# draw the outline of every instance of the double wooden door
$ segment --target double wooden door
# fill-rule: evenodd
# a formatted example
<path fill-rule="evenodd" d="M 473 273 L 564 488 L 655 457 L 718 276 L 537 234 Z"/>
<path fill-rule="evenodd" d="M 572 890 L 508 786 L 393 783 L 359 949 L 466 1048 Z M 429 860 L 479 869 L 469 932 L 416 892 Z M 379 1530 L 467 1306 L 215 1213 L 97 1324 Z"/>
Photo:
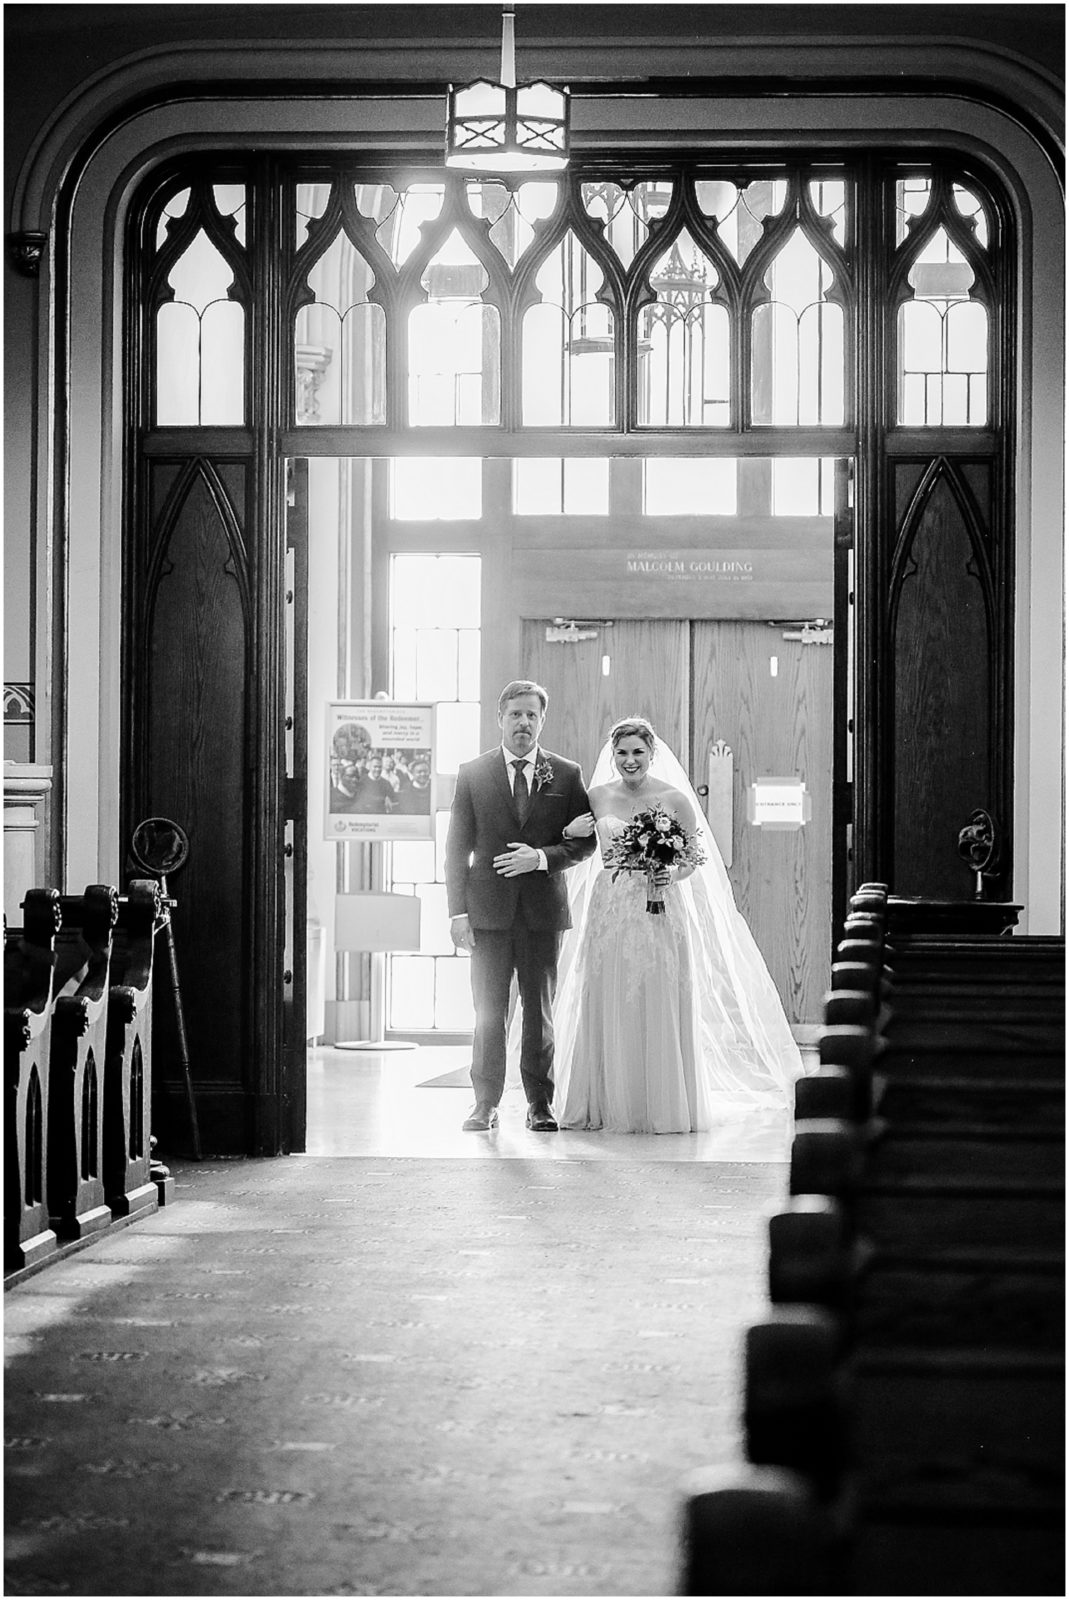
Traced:
<path fill-rule="evenodd" d="M 802 630 L 752 620 L 618 620 L 579 629 L 580 637 L 561 641 L 559 628 L 543 619 L 524 619 L 523 670 L 546 687 L 551 697 L 544 737 L 548 747 L 580 761 L 588 779 L 612 721 L 627 714 L 643 714 L 674 750 L 699 792 L 707 785 L 709 748 L 722 740 L 734 755 L 730 877 L 740 911 L 746 917 L 773 977 L 790 1021 L 798 1027 L 819 1024 L 821 1000 L 829 985 L 832 918 L 833 649 L 828 642 L 810 642 Z M 812 804 L 810 820 L 794 831 L 771 830 L 748 820 L 748 798 L 755 779 L 792 776 L 804 782 Z"/>

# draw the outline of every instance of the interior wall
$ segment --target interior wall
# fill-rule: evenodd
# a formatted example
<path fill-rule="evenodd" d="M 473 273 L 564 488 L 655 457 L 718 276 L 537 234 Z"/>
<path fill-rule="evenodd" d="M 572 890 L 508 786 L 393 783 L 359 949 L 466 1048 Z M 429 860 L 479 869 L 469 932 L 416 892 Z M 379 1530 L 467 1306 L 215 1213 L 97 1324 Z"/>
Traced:
<path fill-rule="evenodd" d="M 33 418 L 28 407 L 6 405 L 4 418 L 5 462 L 3 497 L 6 552 L 3 613 L 4 683 L 29 684 L 35 679 L 32 628 L 34 565 L 30 533 L 32 526 L 31 511 Z M 33 325 L 37 300 L 36 285 L 9 270 L 5 286 L 4 351 L 8 394 L 19 384 L 26 355 L 26 324 Z M 33 760 L 32 724 L 5 724 L 4 759 L 26 762 Z"/>
<path fill-rule="evenodd" d="M 117 375 L 121 372 L 118 241 L 130 191 L 151 164 L 179 146 L 303 145 L 318 140 L 356 148 L 402 143 L 435 152 L 441 148 L 440 98 L 293 100 L 208 98 L 151 107 L 117 120 L 85 162 L 74 204 L 75 241 L 69 284 L 56 285 L 46 258 L 37 290 L 43 308 L 61 288 L 71 309 L 69 437 L 59 505 L 54 506 L 50 390 L 53 320 L 7 317 L 11 411 L 34 419 L 27 438 L 16 423 L 6 489 L 17 522 L 8 546 L 16 595 L 42 595 L 32 647 L 40 683 L 61 665 L 51 654 L 48 538 L 34 543 L 34 530 L 56 527 L 67 554 L 67 657 L 63 768 L 78 779 L 58 825 L 64 886 L 117 879 L 121 864 L 118 817 L 120 711 L 121 435 Z M 975 150 L 1001 172 L 1020 210 L 1024 350 L 1020 397 L 1021 441 L 1018 461 L 1017 896 L 1026 902 L 1028 932 L 1051 932 L 1061 926 L 1061 884 L 1051 865 L 1062 855 L 1060 722 L 1050 700 L 1061 679 L 1061 517 L 1063 272 L 1063 199 L 1047 154 L 1020 116 L 937 91 L 927 98 L 836 93 L 825 99 L 575 98 L 577 138 L 591 142 L 704 143 L 713 127 L 718 138 L 754 147 L 799 136 L 832 146 L 886 139 L 930 149 L 933 140 Z M 158 46 L 178 8 L 154 7 L 161 24 L 154 49 L 81 85 L 62 115 L 42 131 L 39 112 L 7 155 L 14 162 L 36 131 L 37 143 L 8 187 L 13 226 L 52 225 L 57 186 L 74 151 L 109 108 L 148 82 L 174 82 L 195 60 L 199 77 L 305 78 L 314 86 L 328 47 L 177 53 Z M 1019 53 L 988 48 L 977 27 L 954 53 L 945 35 L 924 45 L 856 43 L 857 28 L 820 50 L 766 40 L 761 54 L 741 43 L 730 58 L 731 71 L 787 65 L 798 76 L 854 71 L 856 83 L 875 70 L 914 70 L 929 79 L 940 62 L 970 60 L 976 82 L 1001 78 L 1003 90 L 1049 122 L 1059 97 L 1053 72 L 1033 72 Z M 577 43 L 573 36 L 554 71 L 648 73 L 651 60 L 686 71 L 725 71 L 729 57 L 706 39 L 631 48 Z M 392 69 L 410 78 L 463 75 L 478 46 L 395 48 L 382 40 L 379 52 L 331 54 L 332 71 L 367 77 Z M 1040 14 L 1046 27 L 1059 7 L 978 7 L 978 13 L 1012 11 L 1024 38 L 1023 11 Z M 101 12 L 93 7 L 25 7 L 20 11 Z M 664 8 L 705 14 L 727 8 Z M 803 9 L 755 7 L 750 13 Z"/>

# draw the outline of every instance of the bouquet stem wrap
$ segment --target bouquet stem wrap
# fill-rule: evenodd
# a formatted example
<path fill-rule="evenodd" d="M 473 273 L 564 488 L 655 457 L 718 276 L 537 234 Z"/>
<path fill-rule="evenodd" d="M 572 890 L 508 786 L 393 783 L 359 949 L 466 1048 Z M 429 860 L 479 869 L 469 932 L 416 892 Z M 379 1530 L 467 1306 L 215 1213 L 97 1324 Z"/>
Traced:
<path fill-rule="evenodd" d="M 664 891 L 664 886 L 656 882 L 655 874 L 651 871 L 647 875 L 647 894 L 646 913 L 653 915 L 661 915 L 665 914 Z"/>

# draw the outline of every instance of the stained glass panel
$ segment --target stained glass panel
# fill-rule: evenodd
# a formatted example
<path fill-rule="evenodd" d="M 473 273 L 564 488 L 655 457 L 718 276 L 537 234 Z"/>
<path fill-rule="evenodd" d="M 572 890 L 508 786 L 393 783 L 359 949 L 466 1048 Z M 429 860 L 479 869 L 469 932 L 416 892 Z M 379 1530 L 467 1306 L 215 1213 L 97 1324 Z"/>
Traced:
<path fill-rule="evenodd" d="M 316 301 L 299 309 L 295 321 L 296 420 L 298 424 L 376 424 L 385 421 L 386 318 L 382 306 L 368 302 L 375 280 L 372 269 L 345 233 L 340 231 L 308 271 L 307 281 Z"/>
<path fill-rule="evenodd" d="M 296 185 L 295 208 L 295 239 L 296 247 L 299 251 L 307 241 L 309 224 L 323 215 L 330 197 L 331 186 L 325 183 L 315 184 L 300 183 Z"/>
<path fill-rule="evenodd" d="M 987 248 L 989 241 L 989 232 L 986 212 L 981 202 L 973 193 L 956 183 L 953 187 L 954 203 L 961 215 L 970 220 L 973 226 L 977 243 L 983 248 Z"/>
<path fill-rule="evenodd" d="M 918 253 L 906 277 L 915 297 L 900 306 L 898 321 L 898 352 L 899 372 L 898 423 L 913 426 L 983 426 L 987 423 L 988 315 L 984 304 L 969 298 L 976 272 L 943 227 L 938 228 Z"/>
<path fill-rule="evenodd" d="M 445 193 L 444 184 L 415 183 L 398 191 L 389 185 L 361 185 L 357 191 L 358 204 L 362 213 L 378 223 L 375 236 L 396 267 L 402 265 L 421 244 L 423 226 L 437 220 L 442 208 Z"/>
<path fill-rule="evenodd" d="M 650 269 L 649 282 L 658 299 L 640 311 L 638 352 L 640 361 L 639 424 L 658 426 L 728 426 L 731 421 L 730 317 L 726 306 L 710 304 L 710 294 L 719 284 L 721 275 L 685 229 Z"/>
<path fill-rule="evenodd" d="M 244 246 L 246 239 L 245 235 L 246 223 L 246 189 L 244 184 L 219 184 L 213 186 L 212 192 L 216 207 L 222 217 L 233 217 L 235 228 L 235 237 L 238 243 Z"/>
<path fill-rule="evenodd" d="M 786 202 L 787 186 L 785 180 L 756 180 L 742 188 L 724 179 L 699 179 L 695 185 L 696 198 L 703 213 L 716 222 L 718 234 L 738 263 L 743 264 L 763 236 L 765 219 L 780 215 Z"/>
<path fill-rule="evenodd" d="M 615 320 L 611 308 L 595 299 L 605 279 L 601 269 L 571 231 L 542 264 L 534 280 L 542 299 L 525 313 L 523 328 L 523 421 L 528 426 L 603 426 L 613 422 L 615 411 Z"/>
<path fill-rule="evenodd" d="M 833 225 L 833 237 L 840 247 L 845 247 L 847 240 L 847 223 L 846 186 L 843 180 L 824 180 L 812 181 L 809 186 L 810 197 L 814 207 L 820 216 L 830 218 Z"/>
<path fill-rule="evenodd" d="M 166 241 L 168 232 L 168 224 L 184 215 L 188 207 L 191 192 L 189 188 L 185 188 L 169 199 L 163 207 L 157 224 L 156 235 L 156 243 L 157 249 L 161 248 Z"/>
<path fill-rule="evenodd" d="M 558 203 L 560 187 L 556 180 L 538 180 L 524 183 L 512 188 L 499 181 L 468 181 L 467 190 L 469 204 L 474 215 L 490 221 L 489 238 L 511 268 L 515 266 L 534 239 L 537 224 L 551 216 Z"/>
<path fill-rule="evenodd" d="M 672 202 L 673 186 L 670 180 L 652 180 L 625 187 L 613 182 L 585 183 L 581 186 L 582 203 L 589 215 L 603 225 L 604 237 L 624 266 L 629 267 L 638 251 L 648 238 L 650 222 L 662 219 Z"/>
<path fill-rule="evenodd" d="M 753 423 L 783 426 L 842 424 L 845 412 L 844 328 L 842 307 L 825 299 L 832 282 L 832 270 L 800 229 L 795 229 L 773 260 L 764 277 L 771 299 L 753 308 L 752 323 L 751 371 L 752 393 L 751 412 Z"/>
<path fill-rule="evenodd" d="M 900 245 L 906 238 L 912 221 L 924 215 L 930 202 L 932 190 L 932 180 L 924 176 L 912 176 L 899 180 L 896 186 L 896 243 Z"/>
<path fill-rule="evenodd" d="M 167 277 L 175 298 L 160 305 L 157 317 L 157 365 L 156 420 L 158 425 L 238 425 L 244 422 L 244 372 L 245 316 L 243 307 L 227 295 L 234 282 L 234 271 L 204 231 L 200 229 L 173 267 Z"/>

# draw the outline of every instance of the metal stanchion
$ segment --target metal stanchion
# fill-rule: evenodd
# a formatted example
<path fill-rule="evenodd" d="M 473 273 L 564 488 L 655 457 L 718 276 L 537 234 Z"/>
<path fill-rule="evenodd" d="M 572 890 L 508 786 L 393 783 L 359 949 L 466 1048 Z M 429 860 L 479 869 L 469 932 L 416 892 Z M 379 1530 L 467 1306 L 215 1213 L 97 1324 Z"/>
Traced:
<path fill-rule="evenodd" d="M 190 849 L 188 837 L 178 824 L 168 819 L 153 817 L 143 821 L 134 829 L 130 842 L 130 854 L 139 869 L 159 881 L 161 893 L 161 907 L 154 934 L 163 933 L 167 953 L 168 971 L 176 1021 L 179 1056 L 184 1078 L 191 1127 L 194 1159 L 199 1161 L 203 1158 L 181 993 L 171 910 L 176 903 L 168 894 L 167 874 L 177 872 L 187 861 Z"/>

